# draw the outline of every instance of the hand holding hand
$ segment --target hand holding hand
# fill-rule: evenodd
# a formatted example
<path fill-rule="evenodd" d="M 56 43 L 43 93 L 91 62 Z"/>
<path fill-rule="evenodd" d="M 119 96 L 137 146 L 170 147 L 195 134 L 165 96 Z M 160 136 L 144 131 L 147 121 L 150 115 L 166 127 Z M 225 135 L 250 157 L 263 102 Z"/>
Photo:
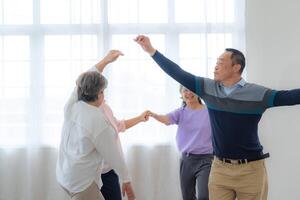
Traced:
<path fill-rule="evenodd" d="M 150 112 L 149 115 L 150 117 L 155 118 L 158 116 L 157 114 L 151 111 L 148 112 Z"/>
<path fill-rule="evenodd" d="M 151 111 L 147 111 L 149 110 L 145 111 L 139 116 L 141 121 L 145 122 L 149 120 L 149 118 L 151 115 Z"/>

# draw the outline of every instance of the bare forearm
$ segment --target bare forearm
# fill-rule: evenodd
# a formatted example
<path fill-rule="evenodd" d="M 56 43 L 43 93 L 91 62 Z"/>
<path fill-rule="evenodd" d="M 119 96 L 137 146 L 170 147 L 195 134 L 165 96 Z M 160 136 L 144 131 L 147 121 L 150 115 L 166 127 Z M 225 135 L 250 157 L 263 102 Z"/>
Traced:
<path fill-rule="evenodd" d="M 153 114 L 153 118 L 160 122 L 166 124 L 164 125 L 169 125 L 170 124 L 169 117 L 167 115 L 163 115 Z"/>
<path fill-rule="evenodd" d="M 118 59 L 119 56 L 123 56 L 124 55 L 121 51 L 117 50 L 111 50 L 102 60 L 98 62 L 95 66 L 100 73 L 102 73 L 104 69 L 108 64 L 113 62 L 117 59 Z"/>
<path fill-rule="evenodd" d="M 130 119 L 124 121 L 126 129 L 128 129 L 134 126 L 143 121 L 139 115 L 138 117 L 137 117 Z"/>
<path fill-rule="evenodd" d="M 95 66 L 100 73 L 102 73 L 104 69 L 107 65 L 108 64 L 110 63 L 104 59 L 102 60 L 95 65 Z"/>

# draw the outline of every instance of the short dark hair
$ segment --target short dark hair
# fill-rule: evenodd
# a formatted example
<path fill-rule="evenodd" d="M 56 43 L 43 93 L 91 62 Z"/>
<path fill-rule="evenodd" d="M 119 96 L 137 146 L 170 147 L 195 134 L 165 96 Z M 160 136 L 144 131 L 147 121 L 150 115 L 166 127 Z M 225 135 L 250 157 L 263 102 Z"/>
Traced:
<path fill-rule="evenodd" d="M 241 66 L 240 73 L 242 73 L 245 67 L 246 63 L 245 57 L 243 53 L 240 51 L 236 49 L 230 48 L 226 48 L 225 51 L 230 52 L 232 53 L 231 58 L 231 59 L 234 65 L 235 64 L 239 64 Z"/>
<path fill-rule="evenodd" d="M 77 86 L 77 90 L 78 98 L 79 102 L 81 100 L 85 102 L 92 102 L 98 100 L 98 96 L 99 92 L 104 91 L 104 90 L 107 86 L 107 80 L 104 76 L 97 72 L 93 71 L 87 71 L 89 72 L 82 73 L 78 78 L 76 82 Z"/>

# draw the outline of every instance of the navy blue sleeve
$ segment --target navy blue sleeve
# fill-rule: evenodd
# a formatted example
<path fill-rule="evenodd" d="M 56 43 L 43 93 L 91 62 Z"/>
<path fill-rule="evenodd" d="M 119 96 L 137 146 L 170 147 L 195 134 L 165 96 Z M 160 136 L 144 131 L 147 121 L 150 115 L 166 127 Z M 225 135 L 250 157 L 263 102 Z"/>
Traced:
<path fill-rule="evenodd" d="M 185 71 L 181 68 L 177 64 L 170 60 L 160 53 L 161 52 L 156 51 L 154 55 L 152 57 L 156 63 L 160 66 L 160 68 L 164 71 L 170 76 L 182 85 L 199 96 L 202 96 L 201 88 L 204 80 L 202 77 L 198 77 Z"/>
<path fill-rule="evenodd" d="M 274 106 L 287 106 L 300 104 L 300 89 L 295 89 L 293 90 L 288 90 L 276 91 L 276 93 L 274 97 Z"/>

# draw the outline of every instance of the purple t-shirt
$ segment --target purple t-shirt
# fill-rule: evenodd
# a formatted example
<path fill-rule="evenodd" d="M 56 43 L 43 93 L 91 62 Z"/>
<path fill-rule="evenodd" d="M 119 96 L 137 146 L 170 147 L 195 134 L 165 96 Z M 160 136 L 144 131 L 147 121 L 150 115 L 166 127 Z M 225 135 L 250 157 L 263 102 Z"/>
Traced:
<path fill-rule="evenodd" d="M 169 118 L 170 124 L 177 124 L 178 126 L 176 138 L 177 144 L 179 151 L 183 153 L 202 154 L 212 154 L 213 151 L 211 137 L 211 129 L 208 111 L 207 108 L 200 109 L 194 110 L 187 107 L 181 107 L 167 114 Z"/>

